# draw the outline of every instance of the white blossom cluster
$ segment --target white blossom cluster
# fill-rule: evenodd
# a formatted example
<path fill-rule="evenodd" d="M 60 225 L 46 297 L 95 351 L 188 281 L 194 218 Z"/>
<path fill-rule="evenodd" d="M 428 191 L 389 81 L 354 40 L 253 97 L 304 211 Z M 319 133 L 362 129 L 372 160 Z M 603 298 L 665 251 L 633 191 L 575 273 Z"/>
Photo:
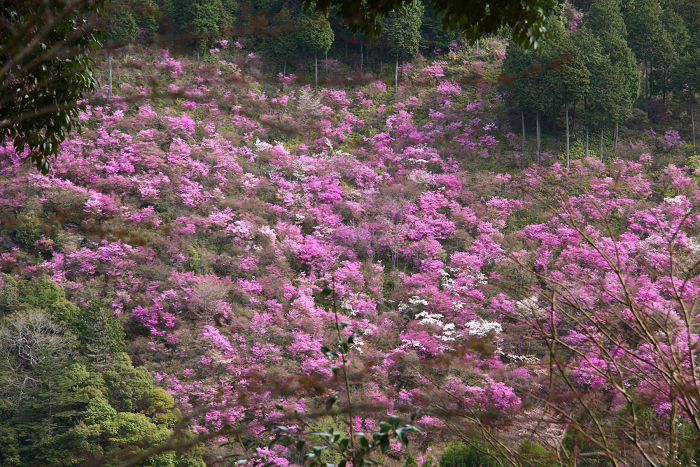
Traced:
<path fill-rule="evenodd" d="M 431 314 L 425 311 L 418 314 L 415 318 L 421 320 L 419 324 L 426 325 L 434 325 L 443 329 L 442 334 L 436 337 L 445 342 L 455 341 L 458 336 L 455 329 L 455 325 L 452 323 L 442 323 L 443 314 Z M 443 350 L 448 350 L 450 347 L 444 347 Z"/>
<path fill-rule="evenodd" d="M 257 152 L 262 152 L 270 149 L 274 146 L 272 144 L 262 141 L 258 138 L 256 138 L 255 145 L 255 147 Z"/>
<path fill-rule="evenodd" d="M 481 319 L 482 320 L 474 320 L 467 322 L 465 326 L 469 329 L 469 335 L 472 336 L 483 337 L 491 333 L 498 335 L 502 332 L 502 325 L 497 322 L 492 322 Z"/>
<path fill-rule="evenodd" d="M 312 91 L 306 89 L 302 89 L 299 94 L 297 101 L 298 109 L 301 113 L 306 113 L 317 116 L 317 115 L 321 115 L 322 111 L 320 97 L 314 95 Z"/>
<path fill-rule="evenodd" d="M 540 359 L 532 355 L 525 355 L 505 354 L 501 348 L 497 348 L 493 353 L 499 356 L 505 356 L 508 360 L 522 364 L 530 365 L 534 365 L 540 363 Z"/>
<path fill-rule="evenodd" d="M 686 245 L 691 254 L 700 254 L 700 242 L 697 238 L 688 237 L 686 240 Z"/>
<path fill-rule="evenodd" d="M 487 276 L 485 274 L 478 270 L 471 268 L 464 270 L 457 268 L 449 268 L 449 272 L 443 269 L 440 271 L 441 279 L 441 286 L 445 289 L 451 291 L 455 296 L 459 295 L 459 292 L 463 290 L 468 290 L 472 287 L 465 285 L 458 288 L 453 285 L 454 280 L 452 275 L 459 272 L 464 277 L 472 279 L 474 284 L 484 285 L 488 284 Z"/>
<path fill-rule="evenodd" d="M 398 308 L 400 312 L 406 311 L 407 309 L 415 307 L 416 305 L 420 305 L 427 306 L 428 304 L 427 300 L 424 299 L 419 296 L 412 296 L 408 301 L 409 303 L 400 302 Z"/>
<path fill-rule="evenodd" d="M 350 349 L 354 349 L 358 351 L 360 354 L 364 354 L 363 353 L 362 347 L 367 343 L 359 337 L 355 337 L 354 341 L 353 342 L 349 347 Z"/>
<path fill-rule="evenodd" d="M 258 230 L 261 234 L 269 238 L 271 242 L 272 243 L 276 243 L 275 242 L 277 238 L 275 230 L 271 227 L 266 225 L 261 227 Z"/>
<path fill-rule="evenodd" d="M 342 309 L 347 310 L 349 316 L 356 316 L 358 312 L 358 311 L 353 309 L 352 303 L 347 299 L 343 299 L 340 305 Z"/>
<path fill-rule="evenodd" d="M 334 227 L 327 226 L 316 226 L 313 228 L 315 232 L 319 236 L 323 238 L 335 232 L 336 229 L 332 228 Z"/>
<path fill-rule="evenodd" d="M 515 305 L 517 313 L 520 317 L 527 319 L 538 318 L 545 316 L 546 310 L 540 307 L 538 303 L 538 296 L 533 296 L 516 302 Z"/>
<path fill-rule="evenodd" d="M 408 177 L 411 180 L 419 184 L 430 185 L 434 184 L 434 178 L 432 173 L 421 169 L 416 169 L 411 172 Z"/>
<path fill-rule="evenodd" d="M 412 348 L 420 350 L 426 350 L 422 343 L 421 342 L 417 340 L 413 340 L 403 339 L 402 342 L 401 348 Z"/>
<path fill-rule="evenodd" d="M 445 325 L 441 320 L 445 315 L 439 314 L 431 314 L 426 311 L 423 311 L 415 316 L 415 319 L 421 319 L 420 324 L 427 325 L 436 325 L 442 327 Z"/>
<path fill-rule="evenodd" d="M 293 172 L 293 176 L 296 180 L 301 181 L 302 181 L 308 178 L 306 174 L 312 167 L 306 164 L 298 164 L 298 168 Z"/>
<path fill-rule="evenodd" d="M 448 323 L 443 326 L 443 334 L 437 337 L 446 342 L 449 341 L 455 341 L 457 336 L 456 333 L 455 329 L 455 325 L 452 323 Z"/>
<path fill-rule="evenodd" d="M 682 205 L 687 199 L 686 197 L 681 195 L 682 196 L 668 197 L 664 198 L 664 202 L 670 205 Z"/>

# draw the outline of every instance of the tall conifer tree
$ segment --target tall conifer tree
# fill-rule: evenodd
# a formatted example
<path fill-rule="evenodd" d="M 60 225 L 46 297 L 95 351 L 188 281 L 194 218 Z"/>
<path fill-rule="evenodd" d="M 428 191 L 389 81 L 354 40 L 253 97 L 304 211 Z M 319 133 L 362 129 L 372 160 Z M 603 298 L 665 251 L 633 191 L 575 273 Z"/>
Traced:
<path fill-rule="evenodd" d="M 634 56 L 625 39 L 627 32 L 621 11 L 620 0 L 594 0 L 585 23 L 599 39 L 604 59 L 600 61 L 597 70 L 593 72 L 594 79 L 591 86 L 591 108 L 588 115 L 597 119 L 600 127 L 601 135 L 601 159 L 603 152 L 603 130 L 606 125 L 615 124 L 615 150 L 617 146 L 618 125 L 628 117 L 632 106 L 639 94 L 640 76 Z"/>
<path fill-rule="evenodd" d="M 418 52 L 421 39 L 421 35 L 420 31 L 424 9 L 421 2 L 416 1 L 407 6 L 405 15 L 401 15 L 391 14 L 384 22 L 382 28 L 382 34 L 381 38 L 386 46 L 388 52 L 395 61 L 395 93 L 398 94 L 398 66 L 400 60 L 405 60 L 412 57 Z"/>
<path fill-rule="evenodd" d="M 562 100 L 565 107 L 566 123 L 566 165 L 568 169 L 570 162 L 570 140 L 569 109 L 570 105 L 582 100 L 590 89 L 590 71 L 587 65 L 588 59 L 587 54 L 595 52 L 598 47 L 592 47 L 590 51 L 586 48 L 590 45 L 584 40 L 578 40 L 578 36 L 588 35 L 584 30 L 575 31 L 567 35 L 561 20 L 551 23 L 552 38 L 549 42 L 552 46 L 549 54 L 553 58 L 550 64 L 551 72 L 546 75 L 549 89 L 553 95 L 557 96 Z"/>

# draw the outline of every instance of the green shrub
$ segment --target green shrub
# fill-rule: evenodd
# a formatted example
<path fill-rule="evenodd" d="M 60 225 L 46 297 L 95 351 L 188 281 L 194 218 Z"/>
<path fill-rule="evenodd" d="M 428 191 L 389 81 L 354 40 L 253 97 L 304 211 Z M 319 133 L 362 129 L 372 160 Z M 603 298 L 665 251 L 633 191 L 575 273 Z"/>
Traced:
<path fill-rule="evenodd" d="M 20 214 L 17 218 L 17 228 L 15 232 L 15 238 L 25 250 L 34 247 L 36 241 L 40 238 L 42 233 L 40 229 L 40 221 L 38 217 L 35 213 L 31 212 L 32 213 Z"/>
<path fill-rule="evenodd" d="M 407 458 L 406 462 L 404 465 L 404 467 L 418 467 L 417 461 L 415 459 L 412 454 L 409 454 Z"/>
<path fill-rule="evenodd" d="M 524 461 L 523 464 L 527 466 L 539 467 L 546 466 L 554 467 L 559 465 L 557 458 L 557 454 L 548 450 L 537 442 L 525 441 L 519 446 L 518 453 Z"/>
<path fill-rule="evenodd" d="M 19 283 L 19 301 L 40 308 L 47 308 L 57 303 L 66 301 L 65 291 L 45 276 L 43 276 L 33 281 L 23 281 Z"/>
<path fill-rule="evenodd" d="M 11 276 L 6 274 L 0 274 L 0 317 L 5 314 L 9 314 L 15 310 L 19 304 L 19 294 L 17 282 L 18 281 Z"/>
<path fill-rule="evenodd" d="M 446 449 L 440 459 L 439 466 L 442 467 L 495 467 L 499 465 L 493 457 L 483 453 L 484 448 L 477 446 L 460 442 L 453 442 Z"/>

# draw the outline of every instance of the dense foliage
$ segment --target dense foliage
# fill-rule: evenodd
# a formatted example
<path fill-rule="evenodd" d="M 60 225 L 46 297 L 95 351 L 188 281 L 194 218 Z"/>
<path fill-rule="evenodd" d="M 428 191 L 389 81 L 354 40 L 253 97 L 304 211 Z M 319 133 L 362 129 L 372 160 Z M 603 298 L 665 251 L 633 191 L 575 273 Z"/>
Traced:
<path fill-rule="evenodd" d="M 80 128 L 78 101 L 87 93 L 96 89 L 97 82 L 90 68 L 93 62 L 90 53 L 99 45 L 101 34 L 96 17 L 104 12 L 104 0 L 65 0 L 31 1 L 3 0 L 0 4 L 0 54 L 2 61 L 0 68 L 0 143 L 10 139 L 18 151 L 27 149 L 32 160 L 42 172 L 47 173 L 49 169 L 49 159 L 57 155 L 61 144 L 73 128 Z"/>
<path fill-rule="evenodd" d="M 182 418 L 172 395 L 154 384 L 153 378 L 145 367 L 133 367 L 130 357 L 124 351 L 124 333 L 115 315 L 96 299 L 90 307 L 82 309 L 66 299 L 64 291 L 45 277 L 32 281 L 22 280 L 3 274 L 1 303 L 4 317 L 0 324 L 1 440 L 0 460 L 3 466 L 45 465 L 61 466 L 80 465 L 115 454 L 112 460 L 100 465 L 117 465 L 122 457 L 149 446 L 161 444 L 173 434 L 172 429 Z M 155 456 L 145 465 L 172 466 L 203 466 L 197 450 L 185 454 L 167 453 Z"/>

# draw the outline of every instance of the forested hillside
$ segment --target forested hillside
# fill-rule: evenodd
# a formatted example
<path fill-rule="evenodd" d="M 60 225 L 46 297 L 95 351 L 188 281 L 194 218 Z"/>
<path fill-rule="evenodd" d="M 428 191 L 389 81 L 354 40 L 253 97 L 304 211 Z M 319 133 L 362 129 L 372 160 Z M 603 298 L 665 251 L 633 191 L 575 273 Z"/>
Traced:
<path fill-rule="evenodd" d="M 82 132 L 69 134 L 48 174 L 41 174 L 7 141 L 0 150 L 0 466 L 152 465 L 157 466 L 246 465 L 526 466 L 693 465 L 700 460 L 700 380 L 697 373 L 700 199 L 694 108 L 700 89 L 700 7 L 694 0 L 593 0 L 553 6 L 540 53 L 511 44 L 507 31 L 469 46 L 458 34 L 443 32 L 428 3 L 410 4 L 405 16 L 389 17 L 375 40 L 349 33 L 341 23 L 305 13 L 297 2 L 115 1 L 105 20 L 111 34 L 95 60 L 102 87 L 83 101 Z"/>

